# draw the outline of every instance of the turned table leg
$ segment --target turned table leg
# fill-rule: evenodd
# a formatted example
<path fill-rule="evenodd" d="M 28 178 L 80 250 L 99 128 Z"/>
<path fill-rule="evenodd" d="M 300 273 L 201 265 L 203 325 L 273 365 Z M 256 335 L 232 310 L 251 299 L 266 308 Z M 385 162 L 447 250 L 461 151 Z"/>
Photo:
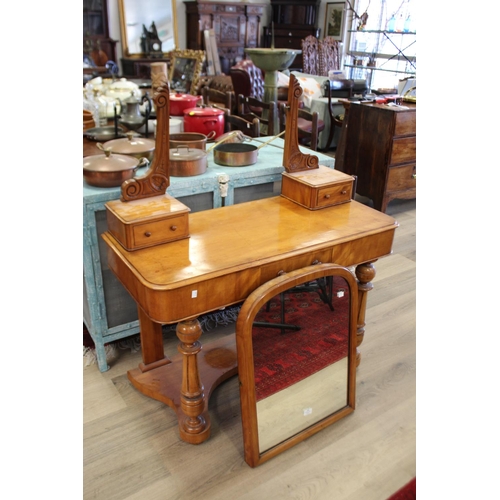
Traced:
<path fill-rule="evenodd" d="M 201 326 L 197 318 L 178 323 L 176 333 L 180 341 L 178 349 L 182 356 L 182 380 L 180 398 L 180 407 L 181 411 L 179 421 L 179 425 L 180 437 L 185 441 L 194 444 L 198 444 L 208 439 L 210 432 L 210 421 L 207 413 L 205 417 L 202 415 L 204 408 L 204 387 L 200 380 L 197 355 L 202 349 L 201 343 L 198 340 L 202 333 Z"/>
<path fill-rule="evenodd" d="M 364 338 L 365 326 L 365 319 L 367 300 L 367 293 L 374 288 L 371 282 L 374 279 L 376 272 L 375 268 L 372 263 L 365 263 L 357 266 L 355 272 L 358 282 L 358 307 L 357 330 L 356 366 L 359 366 L 361 359 L 361 354 L 358 349 Z"/>

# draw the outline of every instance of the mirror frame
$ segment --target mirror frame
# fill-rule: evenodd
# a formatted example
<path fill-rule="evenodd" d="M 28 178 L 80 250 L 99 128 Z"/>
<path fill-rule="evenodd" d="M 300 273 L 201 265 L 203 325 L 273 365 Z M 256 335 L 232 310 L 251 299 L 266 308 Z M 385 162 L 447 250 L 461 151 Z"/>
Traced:
<path fill-rule="evenodd" d="M 139 58 L 143 58 L 147 57 L 147 53 L 139 52 L 130 53 L 129 47 L 130 46 L 128 37 L 126 17 L 125 7 L 125 3 L 131 0 L 118 0 L 120 18 L 121 38 L 123 57 Z M 170 6 L 173 28 L 175 49 L 179 46 L 178 41 L 178 34 L 176 10 L 176 5 L 174 0 L 164 0 L 167 10 Z M 150 25 L 150 23 L 155 20 L 148 20 L 144 23 L 148 29 Z M 164 57 L 171 51 L 163 52 Z"/>
<path fill-rule="evenodd" d="M 187 80 L 191 82 L 187 93 L 194 95 L 197 95 L 202 70 L 205 59 L 205 50 L 195 50 L 187 49 L 185 50 L 175 50 L 170 52 L 169 81 L 172 93 L 176 91 L 173 81 L 173 77 L 177 60 L 183 59 L 192 59 L 195 61 L 193 73 L 189 79 Z"/>
<path fill-rule="evenodd" d="M 314 265 L 293 271 L 273 279 L 259 287 L 247 297 L 239 313 L 236 325 L 236 338 L 240 392 L 240 400 L 244 447 L 244 458 L 248 465 L 255 467 L 263 463 L 337 421 L 353 412 L 355 408 L 356 362 L 356 343 L 358 304 L 358 285 L 356 279 L 349 270 L 339 265 L 326 263 Z M 347 399 L 346 406 L 334 411 L 333 413 L 293 435 L 271 448 L 262 452 L 259 451 L 259 443 L 252 335 L 253 322 L 260 309 L 270 300 L 278 294 L 296 286 L 326 276 L 336 276 L 345 278 L 349 291 L 350 302 L 349 309 L 349 326 L 347 380 Z"/>

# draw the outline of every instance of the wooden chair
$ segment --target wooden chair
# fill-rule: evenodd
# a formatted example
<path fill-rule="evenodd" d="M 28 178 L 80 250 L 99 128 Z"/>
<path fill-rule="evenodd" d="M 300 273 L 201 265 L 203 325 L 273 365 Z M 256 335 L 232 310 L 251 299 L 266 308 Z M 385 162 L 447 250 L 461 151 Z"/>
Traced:
<path fill-rule="evenodd" d="M 319 117 L 318 112 L 314 112 L 312 113 L 302 108 L 298 108 L 298 138 L 300 143 L 307 146 L 317 152 L 318 146 L 319 133 L 325 129 L 325 124 Z M 280 131 L 284 131 L 286 127 L 286 117 L 289 107 L 284 103 L 280 103 L 279 107 Z"/>
<path fill-rule="evenodd" d="M 354 80 L 334 80 L 327 86 L 328 112 L 330 119 L 330 126 L 329 135 L 324 148 L 323 151 L 328 151 L 334 137 L 335 127 L 342 129 L 343 121 L 343 115 L 334 114 L 334 104 L 332 100 L 332 95 L 335 91 L 337 97 L 352 97 L 354 84 Z"/>
<path fill-rule="evenodd" d="M 339 42 L 335 40 L 330 35 L 321 40 L 319 42 L 318 75 L 322 76 L 328 76 L 328 70 L 340 70 L 340 65 Z"/>
<path fill-rule="evenodd" d="M 205 86 L 202 89 L 202 101 L 203 105 L 216 107 L 220 109 L 228 109 L 232 115 L 234 111 L 236 106 L 235 100 L 235 96 L 233 91 L 228 91 L 226 92 Z"/>
<path fill-rule="evenodd" d="M 314 75 L 319 75 L 319 40 L 312 35 L 308 35 L 306 38 L 301 41 L 302 50 L 303 66 L 303 73 Z"/>
<path fill-rule="evenodd" d="M 255 118 L 259 118 L 261 125 L 261 135 L 275 136 L 278 132 L 278 128 L 277 123 L 278 119 L 276 102 L 272 101 L 267 103 L 252 96 L 244 96 L 240 93 L 237 97 L 237 107 L 236 114 L 241 117 L 251 122 Z"/>
<path fill-rule="evenodd" d="M 240 130 L 246 135 L 252 137 L 260 137 L 260 121 L 258 117 L 255 117 L 250 120 L 241 117 L 236 115 L 232 115 L 226 110 L 225 119 L 225 123 L 227 128 L 226 132 L 230 132 L 236 130 Z"/>

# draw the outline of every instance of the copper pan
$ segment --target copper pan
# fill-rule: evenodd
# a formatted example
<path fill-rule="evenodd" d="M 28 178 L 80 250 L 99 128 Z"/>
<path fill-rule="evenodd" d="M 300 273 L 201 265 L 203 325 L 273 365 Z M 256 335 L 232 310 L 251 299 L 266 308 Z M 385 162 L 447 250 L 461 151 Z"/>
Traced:
<path fill-rule="evenodd" d="M 284 131 L 258 146 L 248 144 L 240 143 L 217 144 L 214 149 L 214 162 L 220 165 L 235 167 L 239 167 L 252 165 L 256 163 L 258 159 L 258 150 L 271 142 L 285 133 Z"/>

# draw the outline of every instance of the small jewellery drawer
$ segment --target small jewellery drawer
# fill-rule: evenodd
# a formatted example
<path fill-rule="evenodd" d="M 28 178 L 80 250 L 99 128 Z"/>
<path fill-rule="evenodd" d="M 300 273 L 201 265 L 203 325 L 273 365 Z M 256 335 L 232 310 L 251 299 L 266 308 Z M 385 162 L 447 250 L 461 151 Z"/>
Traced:
<path fill-rule="evenodd" d="M 334 184 L 324 188 L 319 189 L 317 193 L 318 194 L 316 206 L 319 208 L 333 205 L 347 202 L 352 199 L 352 189 L 353 185 L 352 180 L 350 182 L 338 184 Z"/>
<path fill-rule="evenodd" d="M 124 202 L 120 200 L 114 200 L 105 204 L 107 215 L 107 223 L 109 232 L 116 238 L 125 249 L 132 251 L 189 237 L 189 208 L 168 194 L 153 197 Z"/>
<path fill-rule="evenodd" d="M 154 222 L 137 225 L 133 227 L 133 246 L 138 248 L 143 247 L 150 246 L 169 241 L 180 239 L 188 236 L 189 229 L 188 226 L 188 218 L 184 214 L 179 216 L 174 217 Z"/>

